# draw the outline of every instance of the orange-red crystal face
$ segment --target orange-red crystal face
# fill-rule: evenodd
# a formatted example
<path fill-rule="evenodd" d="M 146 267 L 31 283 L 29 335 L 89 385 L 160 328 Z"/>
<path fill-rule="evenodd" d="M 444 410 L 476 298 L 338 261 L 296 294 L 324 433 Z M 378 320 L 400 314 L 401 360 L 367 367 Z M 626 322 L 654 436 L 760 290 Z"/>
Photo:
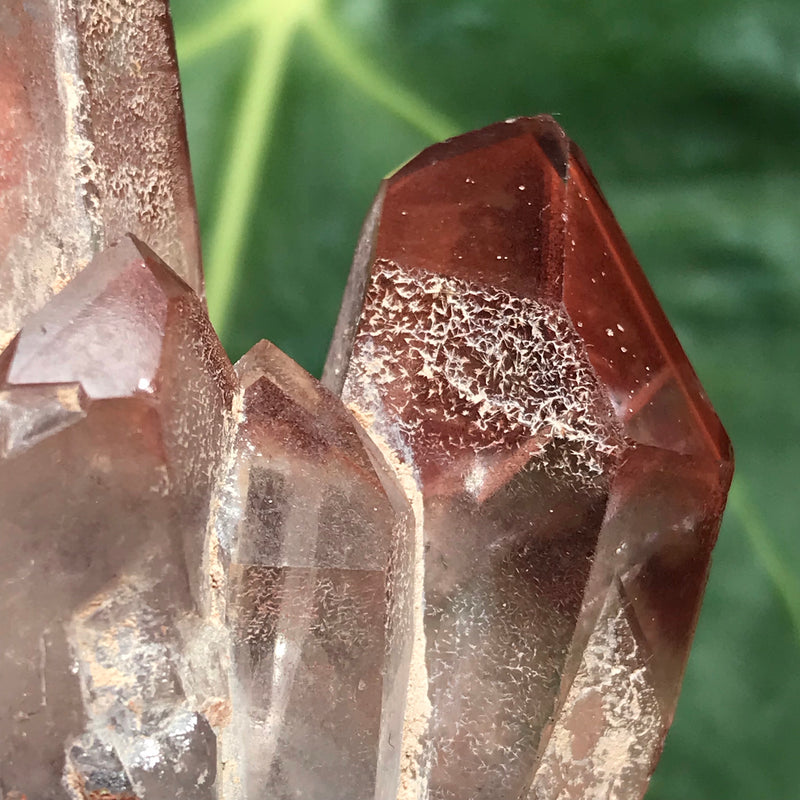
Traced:
<path fill-rule="evenodd" d="M 378 264 L 408 273 L 422 272 L 437 275 L 441 286 L 437 294 L 447 306 L 448 281 L 467 281 L 472 291 L 503 297 L 505 292 L 520 305 L 529 300 L 568 317 L 625 435 L 641 443 L 724 461 L 731 459 L 728 440 L 640 267 L 599 190 L 582 154 L 550 118 L 540 117 L 500 123 L 429 148 L 388 179 L 375 238 L 373 274 L 379 275 Z M 376 286 L 382 304 L 389 304 L 386 290 Z M 514 311 L 505 308 L 507 322 L 514 323 Z M 491 313 L 489 301 L 483 313 Z"/>
<path fill-rule="evenodd" d="M 560 780 L 565 797 L 605 796 L 615 779 L 606 766 L 608 747 L 622 748 L 626 762 L 620 781 L 627 797 L 643 793 L 671 720 L 732 472 L 729 441 L 579 150 L 549 116 L 503 122 L 431 147 L 387 179 L 364 229 L 327 377 L 415 482 L 423 502 L 424 590 L 428 694 L 433 703 L 427 729 L 428 761 L 420 765 L 436 798 L 458 798 L 466 776 L 483 787 L 470 797 L 551 797 Z M 620 741 L 611 741 L 626 715 L 637 721 Z M 513 657 L 508 628 L 522 636 Z M 508 658 L 516 658 L 519 672 L 508 670 Z"/>

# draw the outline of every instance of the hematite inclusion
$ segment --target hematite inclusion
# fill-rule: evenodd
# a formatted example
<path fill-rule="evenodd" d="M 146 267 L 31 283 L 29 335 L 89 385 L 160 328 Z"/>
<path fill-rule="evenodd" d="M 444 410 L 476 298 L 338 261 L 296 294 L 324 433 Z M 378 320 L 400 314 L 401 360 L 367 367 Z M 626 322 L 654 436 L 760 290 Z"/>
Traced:
<path fill-rule="evenodd" d="M 640 797 L 646 787 L 671 720 L 732 470 L 729 442 L 578 150 L 549 116 L 503 122 L 429 148 L 384 183 L 364 228 L 322 386 L 269 344 L 261 343 L 232 369 L 194 292 L 135 237 L 105 251 L 29 320 L 0 357 L 0 642 L 3 654 L 0 694 L 0 795 L 32 800 L 206 798 L 233 800 L 500 800 Z"/>

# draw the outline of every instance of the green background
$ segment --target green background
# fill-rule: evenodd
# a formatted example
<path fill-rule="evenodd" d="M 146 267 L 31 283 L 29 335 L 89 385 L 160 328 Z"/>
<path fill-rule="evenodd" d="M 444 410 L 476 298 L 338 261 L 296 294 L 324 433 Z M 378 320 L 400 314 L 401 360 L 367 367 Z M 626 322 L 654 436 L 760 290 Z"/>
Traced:
<path fill-rule="evenodd" d="M 514 115 L 551 112 L 582 147 L 734 441 L 738 470 L 676 719 L 648 800 L 793 800 L 800 797 L 800 537 L 797 532 L 800 456 L 800 10 L 796 0 L 675 0 L 666 3 L 574 0 L 349 0 L 326 4 L 312 0 L 174 0 L 173 6 L 208 278 L 210 313 L 234 359 L 260 338 L 270 338 L 315 374 L 320 373 L 360 225 L 381 177 L 433 140 Z"/>

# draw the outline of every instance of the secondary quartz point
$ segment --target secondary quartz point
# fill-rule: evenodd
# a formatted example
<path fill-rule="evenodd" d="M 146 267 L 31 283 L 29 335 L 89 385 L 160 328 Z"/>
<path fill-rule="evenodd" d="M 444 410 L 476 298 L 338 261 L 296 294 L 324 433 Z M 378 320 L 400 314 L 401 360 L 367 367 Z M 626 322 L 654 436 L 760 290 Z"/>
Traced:
<path fill-rule="evenodd" d="M 412 656 L 399 797 L 441 800 L 632 798 L 643 795 L 671 721 L 732 471 L 729 441 L 578 149 L 550 117 L 511 120 L 432 146 L 385 181 L 368 216 L 359 245 L 324 378 L 361 421 L 406 481 L 416 521 Z"/>
<path fill-rule="evenodd" d="M 28 315 L 38 310 L 100 251 L 130 231 L 147 242 L 198 292 L 203 291 L 196 217 L 175 54 L 167 0 L 106 0 L 102 2 L 65 2 L 61 0 L 26 0 L 22 2 L 4 2 L 0 8 L 0 226 L 0 351 L 5 347 Z"/>
<path fill-rule="evenodd" d="M 400 484 L 366 433 L 338 399 L 275 347 L 262 341 L 232 369 L 194 292 L 142 243 L 130 235 L 98 256 L 27 324 L 0 357 L 0 646 L 3 680 L 0 684 L 0 788 L 4 797 L 141 800 L 233 800 L 302 797 L 312 800 L 393 800 L 396 790 L 411 657 L 412 515 Z"/>
<path fill-rule="evenodd" d="M 214 471 L 223 443 L 225 413 L 231 404 L 235 383 L 233 371 L 194 292 L 137 239 L 127 238 L 104 252 L 28 322 L 0 357 L 0 647 L 2 670 L 0 685 L 0 788 L 5 796 L 36 800 L 97 798 L 215 798 L 216 741 L 189 658 L 205 606 L 203 571 L 205 535 Z"/>
<path fill-rule="evenodd" d="M 219 489 L 217 533 L 221 581 L 217 581 L 220 604 L 226 609 L 231 665 L 231 721 L 220 738 L 223 773 L 219 797 L 350 800 L 394 797 L 399 752 L 394 744 L 401 739 L 410 654 L 408 585 L 410 512 L 402 491 L 369 438 L 335 396 L 271 344 L 262 341 L 235 366 L 241 383 L 239 410 L 226 474 Z"/>

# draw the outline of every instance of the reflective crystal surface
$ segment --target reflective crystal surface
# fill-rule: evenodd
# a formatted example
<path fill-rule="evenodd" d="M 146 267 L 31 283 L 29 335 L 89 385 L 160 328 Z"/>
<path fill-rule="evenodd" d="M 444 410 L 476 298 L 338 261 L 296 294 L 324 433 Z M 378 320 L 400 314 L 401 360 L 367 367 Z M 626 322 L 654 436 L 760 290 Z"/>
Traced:
<path fill-rule="evenodd" d="M 409 697 L 425 710 L 404 733 L 400 796 L 456 800 L 518 798 L 628 798 L 642 796 L 671 720 L 732 470 L 728 440 L 581 155 L 551 117 L 511 120 L 431 147 L 384 182 L 362 233 L 324 379 L 363 422 L 389 459 L 408 475 L 421 558 L 415 573 L 415 642 Z"/>
<path fill-rule="evenodd" d="M 130 231 L 148 243 L 199 293 L 203 288 L 196 218 L 175 55 L 167 0 L 137 0 L 134 14 L 129 0 L 82 2 L 71 0 L 27 0 L 0 4 L 0 222 L 0 351 L 10 341 L 27 315 L 38 310 L 100 251 Z"/>
<path fill-rule="evenodd" d="M 226 473 L 220 489 L 217 534 L 220 566 L 226 588 L 220 590 L 230 642 L 232 715 L 221 737 L 224 772 L 220 797 L 323 799 L 393 798 L 408 676 L 410 627 L 408 587 L 410 512 L 399 486 L 366 434 L 336 398 L 270 343 L 261 342 L 235 366 L 241 383 L 241 403 Z"/>
<path fill-rule="evenodd" d="M 224 413 L 232 401 L 235 377 L 195 293 L 140 242 L 128 237 L 99 256 L 27 324 L 0 357 L 0 661 L 0 784 L 6 797 L 51 798 L 115 796 L 215 798 L 216 743 L 193 680 L 188 644 L 197 635 L 202 611 L 204 540 L 214 468 L 222 443 Z"/>

